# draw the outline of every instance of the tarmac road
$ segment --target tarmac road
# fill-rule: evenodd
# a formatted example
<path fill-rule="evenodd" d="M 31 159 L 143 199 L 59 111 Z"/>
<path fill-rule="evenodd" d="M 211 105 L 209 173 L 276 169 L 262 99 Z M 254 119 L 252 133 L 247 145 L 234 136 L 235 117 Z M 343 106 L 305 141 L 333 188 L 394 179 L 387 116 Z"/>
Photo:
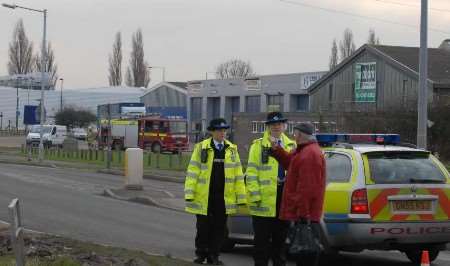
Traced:
<path fill-rule="evenodd" d="M 193 216 L 183 213 L 155 207 L 117 200 L 100 196 L 104 188 L 120 187 L 123 181 L 121 177 L 104 174 L 99 174 L 81 170 L 51 168 L 5 164 L 0 164 L 0 220 L 8 221 L 7 206 L 12 198 L 18 197 L 22 202 L 25 226 L 30 229 L 60 235 L 84 241 L 89 241 L 127 248 L 143 250 L 151 253 L 164 254 L 170 254 L 175 257 L 189 259 L 193 256 L 193 242 L 195 230 Z M 366 266 L 377 265 L 392 266 L 411 265 L 403 254 L 396 252 L 369 251 L 358 254 L 344 254 L 333 261 L 333 265 L 361 265 Z M 222 259 L 226 265 L 252 265 L 251 252 L 251 247 L 238 247 L 233 253 L 223 254 Z M 182 184 L 150 180 L 144 180 L 144 187 L 149 187 L 157 189 L 164 189 L 175 195 L 182 193 Z M 445 266 L 450 264 L 450 252 L 446 251 L 441 253 L 438 259 L 433 265 Z"/>

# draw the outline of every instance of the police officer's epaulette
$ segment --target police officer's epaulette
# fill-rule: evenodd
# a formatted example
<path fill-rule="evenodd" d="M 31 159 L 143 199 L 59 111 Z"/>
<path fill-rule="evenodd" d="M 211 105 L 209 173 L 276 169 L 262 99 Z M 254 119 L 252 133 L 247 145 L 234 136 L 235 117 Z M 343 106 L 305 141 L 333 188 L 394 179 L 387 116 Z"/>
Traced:
<path fill-rule="evenodd" d="M 254 140 L 253 140 L 252 144 L 255 144 L 260 142 L 264 139 L 263 138 L 259 138 Z"/>

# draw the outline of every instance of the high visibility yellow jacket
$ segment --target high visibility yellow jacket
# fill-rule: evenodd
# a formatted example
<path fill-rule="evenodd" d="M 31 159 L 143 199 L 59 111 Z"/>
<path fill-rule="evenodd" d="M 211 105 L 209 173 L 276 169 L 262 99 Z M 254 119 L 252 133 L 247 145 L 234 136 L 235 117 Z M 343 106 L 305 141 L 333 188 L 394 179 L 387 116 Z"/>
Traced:
<path fill-rule="evenodd" d="M 210 181 L 214 156 L 214 151 L 211 145 L 211 138 L 196 144 L 187 171 L 185 182 L 185 191 L 186 211 L 193 214 L 207 215 L 208 208 L 209 190 Z M 224 196 L 226 211 L 227 214 L 234 214 L 237 210 L 237 205 L 246 204 L 246 195 L 244 177 L 237 146 L 226 140 L 225 141 L 228 146 L 225 151 L 224 167 L 225 171 L 225 181 Z M 207 159 L 206 163 L 202 163 L 201 158 L 202 149 L 207 151 Z"/>
<path fill-rule="evenodd" d="M 278 169 L 279 165 L 276 159 L 271 156 L 270 155 L 267 163 L 263 165 L 262 158 L 262 152 L 263 148 L 271 148 L 270 135 L 267 130 L 262 138 L 254 140 L 250 148 L 247 168 L 246 173 L 246 188 L 248 196 L 248 207 L 250 214 L 255 216 L 272 217 L 276 217 L 276 208 L 278 173 Z M 285 150 L 289 152 L 296 147 L 295 142 L 290 139 L 284 134 L 282 134 L 281 139 Z"/>

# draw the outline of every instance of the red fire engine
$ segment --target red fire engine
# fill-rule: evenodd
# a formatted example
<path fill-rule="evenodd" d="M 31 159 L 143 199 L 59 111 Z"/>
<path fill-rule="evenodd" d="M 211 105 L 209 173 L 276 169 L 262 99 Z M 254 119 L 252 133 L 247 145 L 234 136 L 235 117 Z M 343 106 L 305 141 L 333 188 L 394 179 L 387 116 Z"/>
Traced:
<path fill-rule="evenodd" d="M 138 118 L 124 119 L 115 119 L 111 120 L 111 144 L 114 149 L 122 149 L 138 147 L 156 152 L 171 152 L 175 153 L 188 150 L 189 146 L 189 142 L 187 132 L 187 120 L 177 117 L 170 117 L 164 118 L 156 115 Z M 109 133 L 107 120 L 102 120 L 99 132 L 99 147 L 106 147 Z"/>

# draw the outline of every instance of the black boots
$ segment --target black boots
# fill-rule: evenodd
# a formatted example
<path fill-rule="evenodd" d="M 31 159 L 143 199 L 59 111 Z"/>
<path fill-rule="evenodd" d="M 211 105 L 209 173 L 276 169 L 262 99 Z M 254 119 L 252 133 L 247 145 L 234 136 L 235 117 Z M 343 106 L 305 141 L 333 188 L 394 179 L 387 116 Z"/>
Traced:
<path fill-rule="evenodd" d="M 196 264 L 203 264 L 204 262 L 207 258 L 207 256 L 201 255 L 203 256 L 198 256 L 195 258 L 193 262 Z"/>
<path fill-rule="evenodd" d="M 223 262 L 219 260 L 219 257 L 218 256 L 210 255 L 212 256 L 208 256 L 207 260 L 207 264 L 214 265 L 223 265 Z"/>
<path fill-rule="evenodd" d="M 204 263 L 206 259 L 207 264 L 210 265 L 223 265 L 223 263 L 219 260 L 218 256 L 205 256 L 201 255 L 203 256 L 197 256 L 194 260 L 193 262 L 196 264 L 204 264 Z"/>

